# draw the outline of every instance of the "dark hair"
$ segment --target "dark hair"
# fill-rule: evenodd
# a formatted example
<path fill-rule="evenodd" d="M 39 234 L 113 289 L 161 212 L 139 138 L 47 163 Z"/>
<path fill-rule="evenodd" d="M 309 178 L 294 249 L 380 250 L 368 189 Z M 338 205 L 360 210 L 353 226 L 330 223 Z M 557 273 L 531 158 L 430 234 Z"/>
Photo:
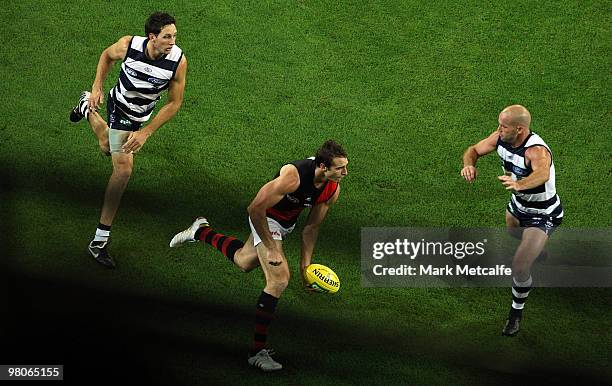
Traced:
<path fill-rule="evenodd" d="M 333 140 L 329 139 L 317 150 L 315 157 L 315 163 L 318 167 L 322 162 L 326 167 L 330 167 L 334 158 L 338 158 L 339 157 L 343 158 L 347 158 L 347 154 L 343 147 L 339 144 Z"/>
<path fill-rule="evenodd" d="M 145 24 L 145 36 L 148 37 L 150 32 L 154 34 L 154 35 L 158 35 L 161 31 L 164 26 L 172 24 L 176 24 L 176 19 L 169 14 L 164 12 L 156 12 L 151 14 L 147 20 Z"/>

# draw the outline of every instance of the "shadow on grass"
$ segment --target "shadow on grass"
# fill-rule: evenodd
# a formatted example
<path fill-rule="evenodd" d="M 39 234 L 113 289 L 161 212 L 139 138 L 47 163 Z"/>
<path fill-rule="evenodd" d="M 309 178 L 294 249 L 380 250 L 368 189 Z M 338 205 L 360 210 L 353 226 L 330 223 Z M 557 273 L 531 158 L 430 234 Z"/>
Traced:
<path fill-rule="evenodd" d="M 163 301 L 110 290 L 104 291 L 86 287 L 30 278 L 4 271 L 2 281 L 5 287 L 2 314 L 2 362 L 9 364 L 65 364 L 65 379 L 83 381 L 119 379 L 141 384 L 180 384 L 197 380 L 198 384 L 240 383 L 240 377 L 248 376 L 261 382 L 300 384 L 299 378 L 291 380 L 292 374 L 314 371 L 325 376 L 326 382 L 378 383 L 382 380 L 392 380 L 403 371 L 383 366 L 386 361 L 399 360 L 407 366 L 432 363 L 432 373 L 444 366 L 459 372 L 464 371 L 487 380 L 497 379 L 499 384 L 511 384 L 514 378 L 522 384 L 541 383 L 551 384 L 577 381 L 599 384 L 606 383 L 605 374 L 596 374 L 562 367 L 543 358 L 539 363 L 526 364 L 518 357 L 514 363 L 496 363 L 496 358 L 457 347 L 432 332 L 426 336 L 411 337 L 405 333 L 376 328 L 370 324 L 349 325 L 345 322 L 325 322 L 302 315 L 293 315 L 285 311 L 278 315 L 278 329 L 290 342 L 284 344 L 282 358 L 286 368 L 277 378 L 267 378 L 258 372 L 250 372 L 246 364 L 246 345 L 233 343 L 234 332 L 243 335 L 254 319 L 253 312 L 230 305 L 223 306 L 212 302 Z M 340 352 L 346 353 L 348 359 L 340 361 L 329 360 Z M 315 342 L 326 342 L 317 348 L 307 347 Z M 302 364 L 305 368 L 297 369 L 295 364 Z M 311 355 L 319 349 L 321 355 Z M 335 354 L 328 348 L 336 348 Z"/>
<path fill-rule="evenodd" d="M 562 366 L 545 359 L 526 365 L 521 357 L 504 364 L 505 355 L 493 356 L 452 346 L 463 339 L 449 342 L 434 332 L 423 337 L 411 332 L 380 330 L 365 320 L 363 324 L 349 325 L 346 321 L 324 322 L 302 315 L 294 315 L 284 312 L 278 317 L 284 331 L 295 332 L 286 336 L 296 351 L 284 355 L 286 370 L 274 378 L 246 369 L 245 345 L 228 343 L 233 331 L 244 331 L 253 321 L 253 311 L 204 301 L 196 304 L 179 301 L 172 302 L 140 297 L 133 294 L 32 278 L 11 269 L 7 262 L 19 260 L 20 252 L 13 246 L 20 233 L 10 225 L 22 222 L 27 213 L 15 213 L 10 203 L 26 191 L 43 192 L 45 198 L 84 208 L 96 207 L 101 200 L 106 177 L 101 181 L 81 173 L 41 173 L 35 164 L 32 170 L 19 173 L 1 171 L 2 189 L 0 240 L 4 257 L 0 288 L 2 292 L 2 362 L 9 364 L 65 364 L 65 380 L 85 382 L 122 379 L 134 384 L 178 384 L 182 382 L 203 384 L 238 383 L 246 375 L 261 383 L 308 384 L 291 376 L 314 370 L 327 376 L 320 382 L 378 383 L 382 380 L 394 380 L 397 375 L 393 368 L 378 366 L 378 362 L 398 359 L 408 367 L 413 363 L 432 363 L 432 374 L 445 365 L 457 372 L 466 371 L 500 383 L 512 384 L 585 382 L 596 384 L 609 382 L 605 375 Z M 163 223 L 183 224 L 206 207 L 206 216 L 223 218 L 228 228 L 243 229 L 247 202 L 230 194 L 239 184 L 200 174 L 180 183 L 170 177 L 163 182 L 169 189 L 149 191 L 128 188 L 123 205 L 137 212 L 155 211 Z M 329 247 L 345 252 L 345 245 L 359 245 L 360 220 L 350 217 L 354 211 L 338 211 L 332 213 L 339 218 L 335 223 L 344 240 Z M 330 352 L 303 358 L 299 348 L 312 342 L 324 342 L 346 353 L 346 359 L 335 361 L 328 359 L 344 355 Z M 44 240 L 30 240 L 40 243 L 41 259 L 52 259 L 56 256 L 44 256 Z M 184 334 L 168 327 L 183 324 L 188 326 Z M 307 347 L 304 352 L 313 353 L 313 348 Z M 293 366 L 300 363 L 304 365 L 301 370 Z M 353 366 L 350 358 L 356 358 Z"/>
<path fill-rule="evenodd" d="M 261 181 L 259 185 L 246 188 L 253 193 L 240 196 L 237 192 L 245 190 L 240 181 L 230 179 L 228 175 L 216 176 L 200 173 L 168 173 L 160 177 L 155 176 L 155 184 L 147 185 L 146 179 L 150 177 L 136 169 L 122 199 L 119 215 L 120 221 L 126 221 L 122 215 L 128 211 L 132 213 L 155 216 L 159 224 L 165 224 L 171 233 L 182 228 L 197 216 L 201 215 L 206 216 L 219 231 L 231 234 L 237 231 L 248 231 L 246 208 L 259 189 L 267 181 Z M 94 213 L 85 232 L 92 233 L 97 222 L 109 173 L 92 174 L 79 170 L 58 170 L 36 161 L 30 161 L 26 171 L 16 166 L 4 165 L 0 172 L 3 177 L 3 206 L 12 217 L 22 221 L 30 216 L 35 217 L 37 213 L 15 213 L 10 202 L 26 195 L 37 195 L 48 202 L 82 209 L 83 213 Z M 335 235 L 332 243 L 321 237 L 320 243 L 325 245 L 326 254 L 345 251 L 347 245 L 355 246 L 355 253 L 359 253 L 361 223 L 358 218 L 352 218 L 349 212 L 350 208 L 335 208 L 330 215 L 334 222 L 328 220 L 324 227 L 325 231 Z M 4 223 L 8 235 L 17 236 L 17 230 L 10 227 L 18 221 L 8 221 Z M 59 213 L 55 213 L 58 228 L 62 226 L 62 222 L 83 220 L 66 218 Z M 133 216 L 130 220 L 130 226 L 137 227 L 139 220 Z M 302 215 L 300 224 L 304 223 L 308 210 Z M 270 178 L 276 171 L 270 170 Z M 299 236 L 298 228 L 293 236 Z M 105 158 L 100 162 L 111 162 Z"/>

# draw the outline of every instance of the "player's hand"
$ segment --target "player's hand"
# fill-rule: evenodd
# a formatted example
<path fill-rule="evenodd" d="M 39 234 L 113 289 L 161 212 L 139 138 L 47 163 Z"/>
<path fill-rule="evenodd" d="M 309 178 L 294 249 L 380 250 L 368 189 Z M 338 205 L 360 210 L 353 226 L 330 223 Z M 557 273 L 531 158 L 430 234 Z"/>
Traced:
<path fill-rule="evenodd" d="M 312 288 L 312 286 L 308 284 L 304 281 L 303 282 L 303 288 L 306 292 L 311 293 L 316 293 L 320 292 L 316 290 L 317 289 Z"/>
<path fill-rule="evenodd" d="M 93 111 L 97 112 L 99 109 L 100 105 L 104 103 L 104 94 L 102 88 L 92 88 L 92 89 L 88 102 L 88 108 L 90 112 Z"/>
<path fill-rule="evenodd" d="M 301 276 L 303 288 L 306 292 L 313 293 L 318 292 L 308 284 L 306 279 L 305 272 L 305 268 L 301 268 Z"/>
<path fill-rule="evenodd" d="M 473 166 L 466 166 L 461 170 L 460 174 L 466 181 L 471 183 L 476 179 L 477 173 L 477 169 Z"/>
<path fill-rule="evenodd" d="M 142 131 L 134 131 L 136 132 L 131 132 L 126 143 L 122 147 L 123 152 L 128 153 L 135 153 L 139 151 L 147 140 L 149 136 L 148 134 Z"/>
<path fill-rule="evenodd" d="M 514 181 L 511 176 L 503 175 L 502 176 L 498 176 L 498 178 L 502 183 L 505 186 L 506 190 L 519 191 L 520 189 L 519 183 L 518 181 Z"/>

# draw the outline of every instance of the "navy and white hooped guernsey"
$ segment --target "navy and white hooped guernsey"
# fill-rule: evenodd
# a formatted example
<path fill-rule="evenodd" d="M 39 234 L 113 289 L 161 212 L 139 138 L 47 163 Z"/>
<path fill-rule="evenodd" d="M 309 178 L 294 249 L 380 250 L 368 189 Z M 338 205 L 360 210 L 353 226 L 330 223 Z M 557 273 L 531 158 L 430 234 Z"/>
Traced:
<path fill-rule="evenodd" d="M 563 211 L 560 199 L 556 193 L 555 182 L 555 171 L 554 162 L 552 159 L 552 152 L 540 136 L 532 132 L 521 145 L 515 148 L 498 138 L 497 143 L 497 152 L 502 162 L 502 166 L 506 174 L 511 176 L 513 180 L 519 180 L 528 176 L 533 172 L 531 165 L 526 165 L 525 153 L 528 148 L 536 146 L 544 146 L 551 155 L 550 172 L 548 181 L 541 185 L 530 189 L 513 192 L 510 203 L 511 209 L 530 216 L 544 216 L 552 218 L 563 218 Z"/>
<path fill-rule="evenodd" d="M 119 78 L 117 83 L 110 93 L 116 105 L 127 117 L 136 122 L 144 122 L 149 119 L 162 91 L 166 90 L 175 74 L 182 57 L 182 51 L 178 46 L 174 45 L 169 53 L 156 60 L 152 60 L 147 57 L 145 52 L 148 41 L 147 37 L 133 36 L 131 40 L 125 57 L 121 66 Z"/>

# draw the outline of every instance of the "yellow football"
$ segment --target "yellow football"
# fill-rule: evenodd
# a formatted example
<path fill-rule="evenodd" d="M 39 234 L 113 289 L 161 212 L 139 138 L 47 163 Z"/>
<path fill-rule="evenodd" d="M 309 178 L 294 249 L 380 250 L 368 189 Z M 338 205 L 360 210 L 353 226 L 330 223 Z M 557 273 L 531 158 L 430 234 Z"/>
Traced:
<path fill-rule="evenodd" d="M 306 283 L 318 292 L 327 293 L 337 293 L 340 287 L 340 282 L 338 277 L 335 272 L 328 267 L 320 264 L 311 264 L 306 267 L 305 274 Z"/>

